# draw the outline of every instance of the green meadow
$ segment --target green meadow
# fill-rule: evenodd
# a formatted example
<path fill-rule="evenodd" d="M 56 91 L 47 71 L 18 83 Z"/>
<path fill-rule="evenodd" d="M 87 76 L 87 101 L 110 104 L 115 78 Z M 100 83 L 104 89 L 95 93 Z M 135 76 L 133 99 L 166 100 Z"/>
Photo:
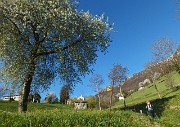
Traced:
<path fill-rule="evenodd" d="M 143 89 L 135 92 L 126 98 L 126 104 L 127 106 L 125 112 L 123 106 L 123 101 L 119 101 L 115 103 L 111 112 L 111 117 L 110 126 L 113 127 L 176 127 L 180 126 L 180 86 L 175 85 L 180 84 L 180 79 L 178 73 L 173 72 L 172 75 L 175 86 L 172 89 L 166 85 L 166 78 L 162 77 L 158 80 L 151 84 L 147 86 Z M 85 110 L 76 110 L 70 105 L 55 104 L 33 103 L 28 103 L 28 112 L 19 114 L 17 110 L 18 108 L 18 102 L 10 102 L 0 101 L 0 127 L 105 127 L 107 124 L 107 118 L 109 110 L 108 109 L 102 110 L 91 109 Z M 158 117 L 154 118 L 146 115 L 145 103 L 149 99 L 155 108 L 155 111 Z M 159 92 L 162 98 L 159 98 L 156 89 L 155 91 L 154 83 L 156 83 Z M 141 115 L 140 110 L 143 110 Z"/>
<path fill-rule="evenodd" d="M 174 72 L 171 73 L 171 74 L 173 82 L 174 82 L 174 87 L 172 88 L 168 87 L 166 82 L 168 79 L 164 76 L 157 80 L 153 83 L 145 87 L 144 88 L 144 89 L 137 91 L 132 94 L 125 99 L 127 107 L 127 110 L 132 110 L 136 112 L 140 113 L 140 110 L 142 110 L 143 114 L 146 114 L 147 109 L 145 108 L 146 106 L 146 101 L 149 100 L 154 105 L 155 111 L 158 117 L 159 118 L 155 120 L 163 126 L 171 127 L 175 127 L 180 126 L 180 81 L 180 76 L 178 73 Z M 119 110 L 124 108 L 124 104 L 123 101 L 118 101 L 120 102 L 116 102 L 114 106 L 113 105 L 114 110 Z M 155 83 L 156 85 L 158 90 L 161 97 L 160 99 L 157 92 L 157 91 L 155 88 Z"/>

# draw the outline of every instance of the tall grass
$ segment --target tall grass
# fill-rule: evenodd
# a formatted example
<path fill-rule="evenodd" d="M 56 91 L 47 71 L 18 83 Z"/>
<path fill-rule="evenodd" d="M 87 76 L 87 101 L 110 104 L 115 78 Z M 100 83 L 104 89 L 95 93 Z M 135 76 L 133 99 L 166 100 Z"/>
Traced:
<path fill-rule="evenodd" d="M 74 110 L 61 110 L 55 109 L 57 110 L 40 111 L 32 112 L 24 114 L 11 113 L 5 112 L 0 112 L 0 126 L 3 127 L 105 127 L 107 122 L 107 111 L 83 110 L 78 111 Z M 158 125 L 156 122 L 149 119 L 146 116 L 142 115 L 129 111 L 124 112 L 122 111 L 114 111 L 116 112 L 112 112 L 112 117 L 110 123 L 111 127 L 148 127 Z"/>

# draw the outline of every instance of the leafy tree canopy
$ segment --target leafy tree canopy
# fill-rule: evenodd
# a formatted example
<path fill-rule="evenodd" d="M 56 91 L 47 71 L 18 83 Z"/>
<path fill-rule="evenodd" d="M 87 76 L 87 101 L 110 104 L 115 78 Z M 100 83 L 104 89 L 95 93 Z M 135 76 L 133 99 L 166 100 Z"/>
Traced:
<path fill-rule="evenodd" d="M 66 0 L 3 0 L 0 3 L 0 59 L 2 68 L 0 69 L 1 75 L 7 81 L 22 85 L 27 80 L 31 77 L 33 77 L 31 85 L 31 90 L 46 89 L 49 87 L 55 77 L 59 75 L 60 79 L 68 84 L 72 84 L 76 81 L 80 81 L 80 77 L 91 71 L 91 66 L 95 63 L 97 56 L 97 51 L 105 52 L 108 46 L 109 46 L 110 38 L 109 34 L 112 29 L 112 27 L 104 16 L 92 16 L 88 10 L 88 12 L 78 11 L 76 3 Z"/>

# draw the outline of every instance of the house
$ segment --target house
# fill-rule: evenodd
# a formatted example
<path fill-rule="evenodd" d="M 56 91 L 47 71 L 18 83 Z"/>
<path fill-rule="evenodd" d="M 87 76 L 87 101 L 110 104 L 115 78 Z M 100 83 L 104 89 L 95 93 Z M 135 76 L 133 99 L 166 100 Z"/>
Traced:
<path fill-rule="evenodd" d="M 122 93 L 118 93 L 117 92 L 116 97 L 118 97 L 119 100 L 124 100 L 124 97 Z"/>
<path fill-rule="evenodd" d="M 9 101 L 11 99 L 15 101 L 19 101 L 21 97 L 19 96 L 21 95 L 15 95 L 13 96 L 3 96 L 3 100 L 5 101 Z"/>
<path fill-rule="evenodd" d="M 144 89 L 144 87 L 142 86 L 140 87 L 139 87 L 138 91 Z"/>
<path fill-rule="evenodd" d="M 123 96 L 119 96 L 119 100 L 124 100 L 124 97 Z"/>
<path fill-rule="evenodd" d="M 70 105 L 74 102 L 73 101 L 72 99 L 68 99 L 66 104 Z"/>
<path fill-rule="evenodd" d="M 39 94 L 35 94 L 34 93 L 32 102 L 35 103 L 40 103 L 41 97 Z"/>
<path fill-rule="evenodd" d="M 28 100 L 30 102 L 36 103 L 40 103 L 41 97 L 38 93 L 34 94 L 33 95 L 31 94 L 29 95 Z"/>
<path fill-rule="evenodd" d="M 76 100 L 74 103 L 74 109 L 87 109 L 87 105 L 88 107 L 87 102 L 88 101 L 82 101 Z"/>
<path fill-rule="evenodd" d="M 39 94 L 35 94 L 31 96 L 31 94 L 28 99 L 29 99 L 29 102 L 38 103 L 40 103 L 41 96 Z M 14 101 L 18 101 L 22 98 L 21 97 L 20 95 L 14 95 L 12 96 L 3 96 L 3 100 L 6 101 L 10 101 L 10 99 Z"/>
<path fill-rule="evenodd" d="M 85 100 L 85 96 L 84 98 L 81 94 L 81 96 L 77 98 L 78 99 L 74 101 L 74 108 L 77 109 L 87 109 L 88 105 L 87 101 Z"/>

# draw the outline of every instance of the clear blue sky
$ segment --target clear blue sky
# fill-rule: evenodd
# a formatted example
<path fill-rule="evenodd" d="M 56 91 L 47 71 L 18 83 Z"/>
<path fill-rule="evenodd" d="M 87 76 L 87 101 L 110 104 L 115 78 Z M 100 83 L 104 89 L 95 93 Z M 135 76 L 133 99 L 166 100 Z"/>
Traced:
<path fill-rule="evenodd" d="M 118 63 L 125 67 L 129 69 L 128 75 L 130 76 L 135 73 L 139 72 L 143 70 L 144 66 L 148 61 L 152 60 L 151 51 L 151 47 L 153 42 L 160 38 L 165 36 L 175 41 L 180 45 L 180 19 L 178 19 L 178 8 L 180 8 L 177 3 L 177 0 L 80 0 L 79 6 L 79 10 L 89 11 L 94 15 L 99 15 L 104 14 L 108 17 L 110 22 L 114 24 L 114 32 L 111 34 L 112 42 L 108 50 L 107 54 L 98 53 L 97 63 L 93 67 L 96 73 L 98 73 L 102 75 L 105 81 L 102 87 L 104 87 L 110 84 L 110 80 L 108 78 L 108 74 L 113 65 Z M 77 84 L 71 97 L 81 96 L 79 95 L 82 94 L 85 96 L 94 95 L 92 87 L 86 86 L 89 84 L 89 80 L 92 75 L 87 75 L 83 80 L 83 84 Z M 49 91 L 54 91 L 59 98 L 59 91 L 62 86 L 57 82 L 51 88 Z M 43 97 L 46 93 L 42 94 Z"/>
<path fill-rule="evenodd" d="M 112 42 L 105 55 L 101 53 L 98 53 L 97 63 L 93 66 L 95 73 L 98 73 L 102 75 L 105 81 L 102 87 L 104 87 L 110 84 L 110 80 L 108 78 L 108 74 L 113 65 L 118 63 L 125 67 L 129 69 L 128 75 L 130 76 L 135 73 L 139 72 L 143 70 L 144 66 L 148 61 L 152 60 L 151 51 L 151 47 L 153 42 L 158 39 L 165 36 L 175 41 L 180 45 L 180 19 L 177 18 L 180 13 L 178 14 L 178 8 L 180 8 L 177 4 L 177 0 L 80 0 L 79 6 L 79 10 L 89 11 L 94 15 L 98 15 L 105 14 L 105 16 L 109 17 L 109 21 L 114 24 L 114 32 L 111 34 Z M 77 84 L 71 97 L 80 96 L 82 93 L 84 96 L 95 95 L 93 91 L 92 87 L 86 86 L 89 84 L 89 80 L 92 75 L 88 75 L 84 78 L 82 78 L 83 82 L 81 84 Z M 55 81 L 55 82 L 48 91 L 41 94 L 43 100 L 45 96 L 48 92 L 54 91 L 59 98 L 59 92 L 62 86 L 59 81 Z"/>

